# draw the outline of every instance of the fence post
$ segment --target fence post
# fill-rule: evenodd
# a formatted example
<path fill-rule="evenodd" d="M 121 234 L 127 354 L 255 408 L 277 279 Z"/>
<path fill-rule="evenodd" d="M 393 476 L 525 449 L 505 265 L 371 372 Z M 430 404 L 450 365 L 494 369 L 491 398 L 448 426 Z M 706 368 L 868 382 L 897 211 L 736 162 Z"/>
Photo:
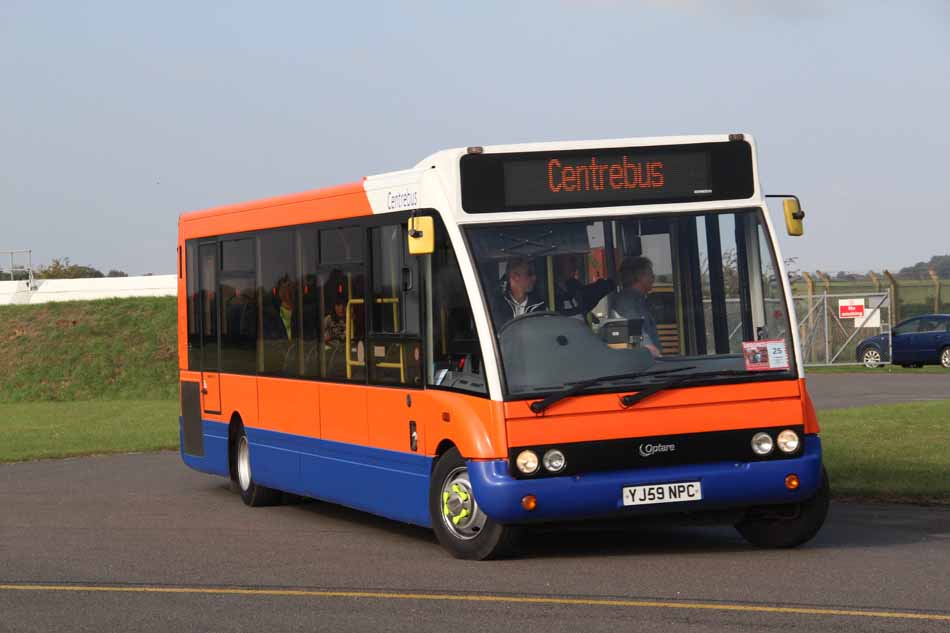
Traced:
<path fill-rule="evenodd" d="M 901 320 L 901 312 L 899 292 L 898 293 L 899 287 L 897 281 L 889 271 L 885 269 L 883 273 L 888 281 L 891 292 L 891 312 L 895 324 Z"/>
<path fill-rule="evenodd" d="M 934 313 L 940 313 L 941 281 L 934 268 L 930 267 L 928 270 L 929 275 L 934 283 Z"/>
<path fill-rule="evenodd" d="M 873 271 L 869 271 L 868 274 L 872 282 L 875 292 L 881 292 L 881 281 L 879 276 Z"/>
<path fill-rule="evenodd" d="M 816 274 L 821 278 L 824 288 L 825 294 L 830 294 L 830 289 L 831 291 L 830 285 L 831 281 L 829 276 L 825 273 L 819 270 L 816 270 Z"/>
<path fill-rule="evenodd" d="M 814 281 L 811 275 L 807 272 L 803 270 L 802 275 L 806 283 L 807 295 L 807 316 L 806 323 L 807 333 L 801 339 L 809 341 L 809 348 L 806 353 L 806 357 L 810 359 L 814 358 L 814 343 L 812 339 L 812 334 L 814 326 L 813 308 L 814 302 Z"/>

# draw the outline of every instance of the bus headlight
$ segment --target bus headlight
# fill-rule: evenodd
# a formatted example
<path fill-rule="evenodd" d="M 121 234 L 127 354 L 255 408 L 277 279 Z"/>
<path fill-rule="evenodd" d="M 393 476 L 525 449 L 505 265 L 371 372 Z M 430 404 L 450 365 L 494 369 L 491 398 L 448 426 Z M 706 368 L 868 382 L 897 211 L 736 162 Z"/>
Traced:
<path fill-rule="evenodd" d="M 555 449 L 551 449 L 546 452 L 543 457 L 543 464 L 546 470 L 553 473 L 561 471 L 566 466 L 566 459 L 563 453 L 559 450 Z"/>
<path fill-rule="evenodd" d="M 539 462 L 537 454 L 533 451 L 529 450 L 524 450 L 516 457 L 516 465 L 519 471 L 525 474 L 531 474 L 537 471 L 539 466 Z"/>
<path fill-rule="evenodd" d="M 764 456 L 770 454 L 774 447 L 772 438 L 768 433 L 760 432 L 754 435 L 751 442 L 753 452 L 757 455 Z"/>
<path fill-rule="evenodd" d="M 786 453 L 792 453 L 796 451 L 800 444 L 799 436 L 793 430 L 787 429 L 778 434 L 777 440 L 777 444 L 780 450 Z"/>

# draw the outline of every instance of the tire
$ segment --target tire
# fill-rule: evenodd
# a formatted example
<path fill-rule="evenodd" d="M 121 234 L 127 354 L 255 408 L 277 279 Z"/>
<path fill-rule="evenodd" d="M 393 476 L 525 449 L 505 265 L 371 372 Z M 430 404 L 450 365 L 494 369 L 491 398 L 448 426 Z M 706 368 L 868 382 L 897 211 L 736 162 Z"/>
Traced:
<path fill-rule="evenodd" d="M 876 346 L 869 346 L 862 351 L 861 356 L 861 363 L 867 368 L 876 368 L 882 366 L 881 359 L 881 352 Z"/>
<path fill-rule="evenodd" d="M 453 447 L 439 458 L 433 470 L 430 486 L 429 501 L 430 516 L 433 529 L 440 544 L 456 558 L 471 560 L 483 560 L 502 557 L 514 549 L 516 528 L 496 523 L 481 511 L 472 492 L 466 464 L 457 449 Z"/>
<path fill-rule="evenodd" d="M 821 483 L 815 496 L 802 503 L 784 507 L 781 509 L 791 511 L 788 516 L 777 516 L 765 518 L 748 518 L 736 524 L 736 529 L 751 544 L 764 548 L 790 548 L 798 546 L 812 539 L 823 525 L 828 513 L 830 498 L 830 488 L 827 473 L 823 467 Z"/>
<path fill-rule="evenodd" d="M 243 502 L 247 505 L 253 507 L 272 506 L 280 503 L 282 492 L 255 483 L 252 477 L 249 454 L 249 443 L 243 426 L 240 422 L 236 422 L 237 427 L 230 453 L 231 477 L 236 484 Z"/>
<path fill-rule="evenodd" d="M 946 369 L 950 369 L 950 346 L 943 348 L 940 353 L 940 365 Z"/>

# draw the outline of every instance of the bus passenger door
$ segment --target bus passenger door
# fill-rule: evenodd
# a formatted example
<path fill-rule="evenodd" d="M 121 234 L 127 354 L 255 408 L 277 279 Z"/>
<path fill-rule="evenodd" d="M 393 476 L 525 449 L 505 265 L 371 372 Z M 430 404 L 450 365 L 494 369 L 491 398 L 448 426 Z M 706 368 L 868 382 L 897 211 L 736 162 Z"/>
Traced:
<path fill-rule="evenodd" d="M 199 244 L 199 274 L 201 345 L 200 353 L 201 363 L 201 380 L 202 408 L 205 413 L 221 413 L 221 403 L 219 361 L 219 298 L 217 290 L 218 246 L 216 242 Z"/>

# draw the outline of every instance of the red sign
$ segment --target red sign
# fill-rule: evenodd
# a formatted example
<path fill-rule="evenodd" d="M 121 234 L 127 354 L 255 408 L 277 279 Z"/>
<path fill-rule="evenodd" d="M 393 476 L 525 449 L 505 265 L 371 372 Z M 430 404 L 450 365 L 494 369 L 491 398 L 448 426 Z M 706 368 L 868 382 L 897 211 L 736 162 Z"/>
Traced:
<path fill-rule="evenodd" d="M 860 303 L 849 303 L 839 302 L 839 318 L 843 319 L 846 318 L 863 318 L 865 314 L 865 307 L 862 299 Z"/>

